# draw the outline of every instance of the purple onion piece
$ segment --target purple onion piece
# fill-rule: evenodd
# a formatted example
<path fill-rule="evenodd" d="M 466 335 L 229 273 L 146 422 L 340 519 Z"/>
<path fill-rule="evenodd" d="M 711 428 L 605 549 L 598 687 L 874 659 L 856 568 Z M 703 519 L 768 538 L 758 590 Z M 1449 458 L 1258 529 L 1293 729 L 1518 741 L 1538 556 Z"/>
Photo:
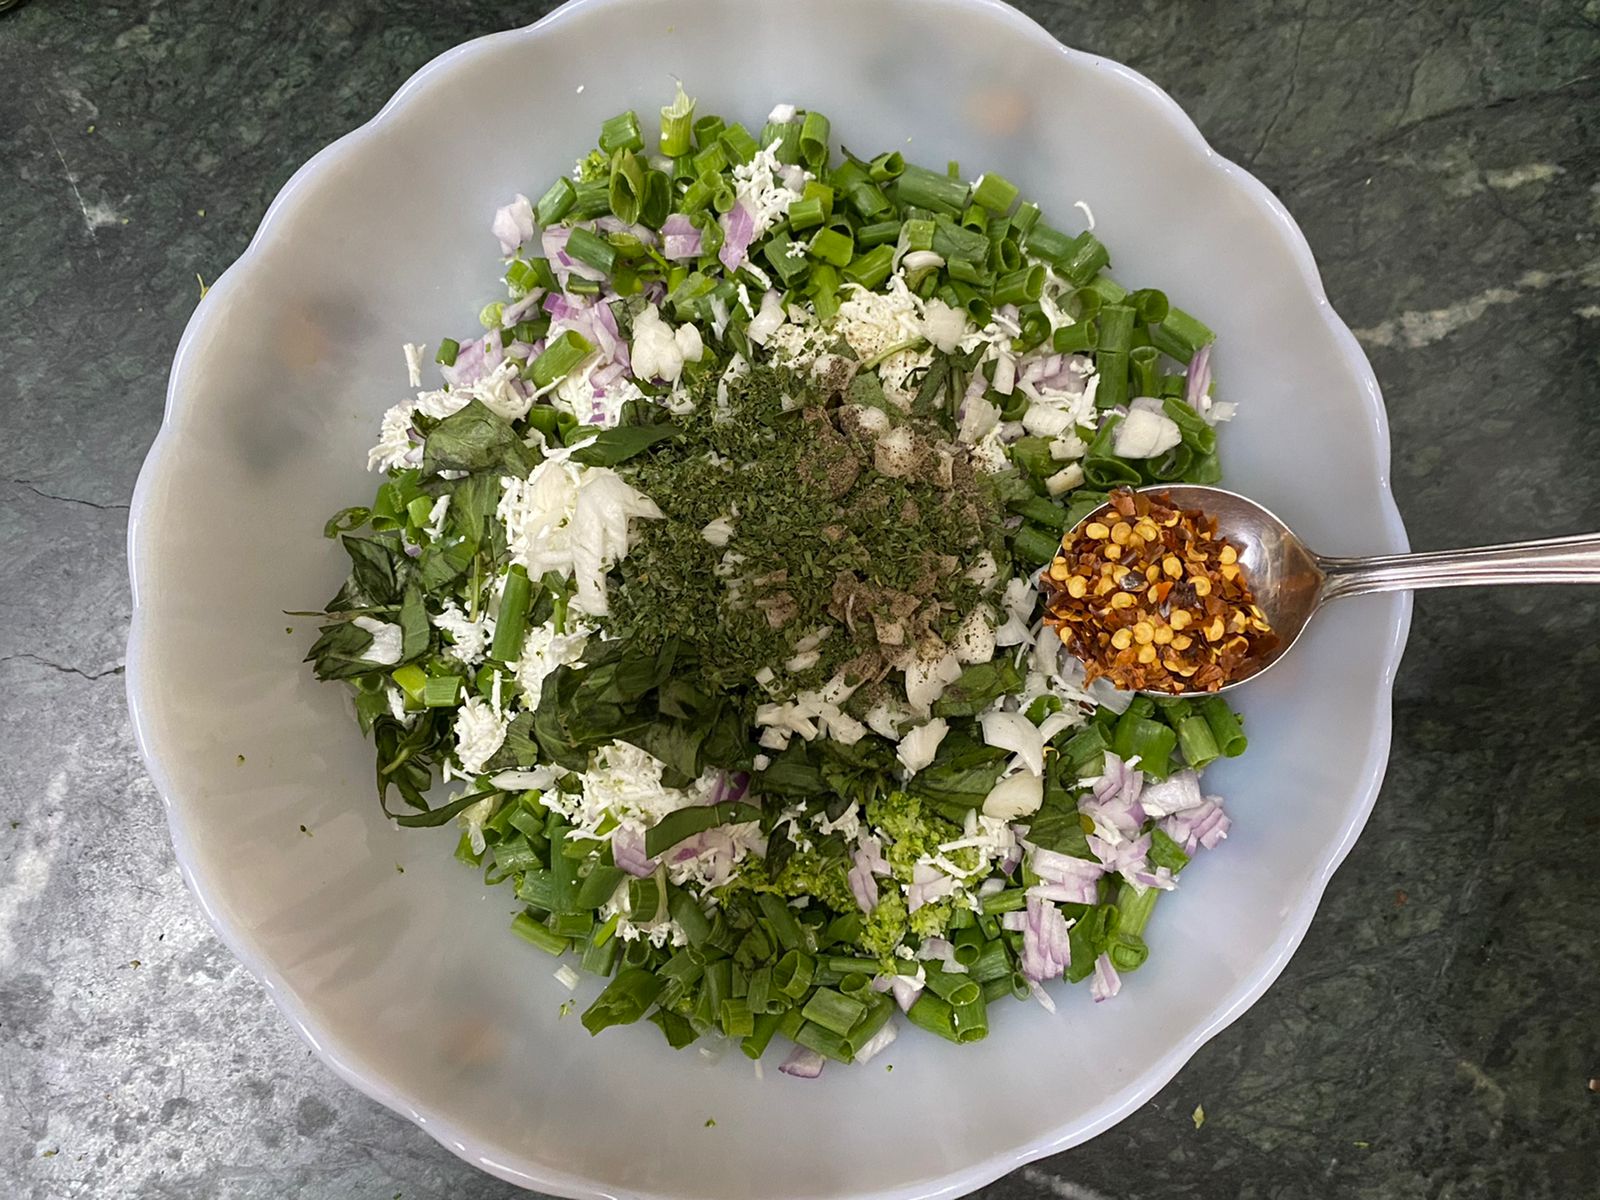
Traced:
<path fill-rule="evenodd" d="M 780 1072 L 797 1078 L 816 1079 L 821 1073 L 826 1060 L 816 1051 L 797 1046 L 779 1068 Z"/>
<path fill-rule="evenodd" d="M 719 252 L 719 259 L 728 271 L 734 271 L 744 262 L 747 249 L 754 237 L 754 217 L 741 201 L 735 203 L 734 207 L 721 218 L 724 235 L 724 242 Z"/>

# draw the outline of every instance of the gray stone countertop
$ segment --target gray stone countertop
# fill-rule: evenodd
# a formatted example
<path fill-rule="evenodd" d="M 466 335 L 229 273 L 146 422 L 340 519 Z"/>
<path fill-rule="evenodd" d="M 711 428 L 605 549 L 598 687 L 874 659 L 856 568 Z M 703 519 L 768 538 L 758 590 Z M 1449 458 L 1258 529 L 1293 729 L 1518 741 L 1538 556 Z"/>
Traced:
<path fill-rule="evenodd" d="M 459 40 L 534 20 L 546 5 L 410 0 L 170 0 L 135 3 L 37 0 L 0 16 L 0 885 L 0 1196 L 46 1198 L 507 1198 L 514 1190 L 462 1164 L 422 1132 L 334 1080 L 210 932 L 175 871 L 160 804 L 137 759 L 125 711 L 121 662 L 129 609 L 123 551 L 129 489 L 159 421 L 171 353 L 200 292 L 242 250 L 271 198 L 305 158 L 373 113 L 415 68 Z M 1137 1113 L 1088 1145 L 1022 1170 L 980 1193 L 998 1200 L 1167 1198 L 1560 1198 L 1600 1195 L 1600 1007 L 1600 593 L 1567 589 L 1422 595 L 1396 694 L 1394 756 L 1377 809 L 1280 982 Z M 1221 153 L 1249 167 L 1283 199 L 1311 240 L 1333 303 L 1357 331 L 1388 395 L 1397 497 L 1419 548 L 1600 528 L 1600 11 L 1595 0 L 1032 3 L 1022 5 L 1066 42 L 1128 62 L 1174 94 Z"/>

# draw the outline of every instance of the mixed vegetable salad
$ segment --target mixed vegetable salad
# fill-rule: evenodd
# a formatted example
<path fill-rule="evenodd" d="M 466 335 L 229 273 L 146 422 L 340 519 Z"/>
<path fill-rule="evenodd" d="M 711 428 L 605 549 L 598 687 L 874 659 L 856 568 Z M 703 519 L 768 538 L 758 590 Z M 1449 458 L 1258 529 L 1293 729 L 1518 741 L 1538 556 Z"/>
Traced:
<path fill-rule="evenodd" d="M 495 216 L 507 292 L 480 312 L 481 336 L 442 340 L 432 358 L 444 383 L 388 410 L 368 464 L 385 475 L 372 505 L 342 510 L 327 525 L 352 562 L 309 657 L 319 678 L 351 684 L 358 721 L 376 744 L 379 800 L 398 826 L 461 825 L 457 855 L 522 905 L 511 924 L 576 990 L 585 971 L 607 981 L 581 1017 L 590 1032 L 646 1018 L 677 1048 L 719 1034 L 759 1061 L 780 1034 L 791 1076 L 873 1057 L 905 1022 L 959 1043 L 986 1036 L 992 1001 L 1009 996 L 1054 1008 L 1049 983 L 1086 980 L 1101 1001 L 1146 960 L 1145 925 L 1195 853 L 1225 838 L 1229 821 L 1199 772 L 1246 745 L 1238 720 L 1220 698 L 1156 703 L 1092 683 L 1041 620 L 1038 577 L 1073 524 L 1120 486 L 1217 479 L 1216 426 L 1232 408 L 1211 398 L 1210 330 L 1151 288 L 1130 291 L 1107 275 L 1110 254 L 1092 231 L 1061 232 L 1005 178 L 834 151 L 827 117 L 780 104 L 757 130 L 700 112 L 680 88 L 649 137 L 631 110 L 604 123 L 597 146 L 534 202 L 520 195 Z M 1096 594 L 1137 588 L 1108 560 Z M 412 387 L 422 387 L 426 348 L 406 346 Z"/>

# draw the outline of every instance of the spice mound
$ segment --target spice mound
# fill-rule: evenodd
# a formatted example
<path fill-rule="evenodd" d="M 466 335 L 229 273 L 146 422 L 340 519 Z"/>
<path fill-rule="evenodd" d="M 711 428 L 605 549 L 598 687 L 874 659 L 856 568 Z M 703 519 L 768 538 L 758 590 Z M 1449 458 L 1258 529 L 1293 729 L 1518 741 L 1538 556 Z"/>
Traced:
<path fill-rule="evenodd" d="M 1212 691 L 1253 673 L 1257 660 L 1278 642 L 1262 609 L 1256 605 L 1234 546 L 1217 536 L 1216 521 L 1199 510 L 1177 508 L 1167 493 L 1112 492 L 1105 513 L 1069 532 L 1042 579 L 1047 620 L 1071 653 L 1085 663 L 1088 680 L 1105 676 L 1121 689 L 1173 692 Z"/>

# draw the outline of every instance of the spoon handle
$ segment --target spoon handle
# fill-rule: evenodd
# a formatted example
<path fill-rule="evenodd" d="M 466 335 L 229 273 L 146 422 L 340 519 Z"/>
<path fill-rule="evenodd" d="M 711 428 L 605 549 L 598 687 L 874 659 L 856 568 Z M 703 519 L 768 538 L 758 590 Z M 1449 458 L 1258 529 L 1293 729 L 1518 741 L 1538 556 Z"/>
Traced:
<path fill-rule="evenodd" d="M 1600 532 L 1565 537 L 1484 547 L 1365 558 L 1318 558 L 1318 563 L 1325 575 L 1321 596 L 1322 600 L 1390 591 L 1463 586 L 1510 584 L 1600 583 Z"/>

